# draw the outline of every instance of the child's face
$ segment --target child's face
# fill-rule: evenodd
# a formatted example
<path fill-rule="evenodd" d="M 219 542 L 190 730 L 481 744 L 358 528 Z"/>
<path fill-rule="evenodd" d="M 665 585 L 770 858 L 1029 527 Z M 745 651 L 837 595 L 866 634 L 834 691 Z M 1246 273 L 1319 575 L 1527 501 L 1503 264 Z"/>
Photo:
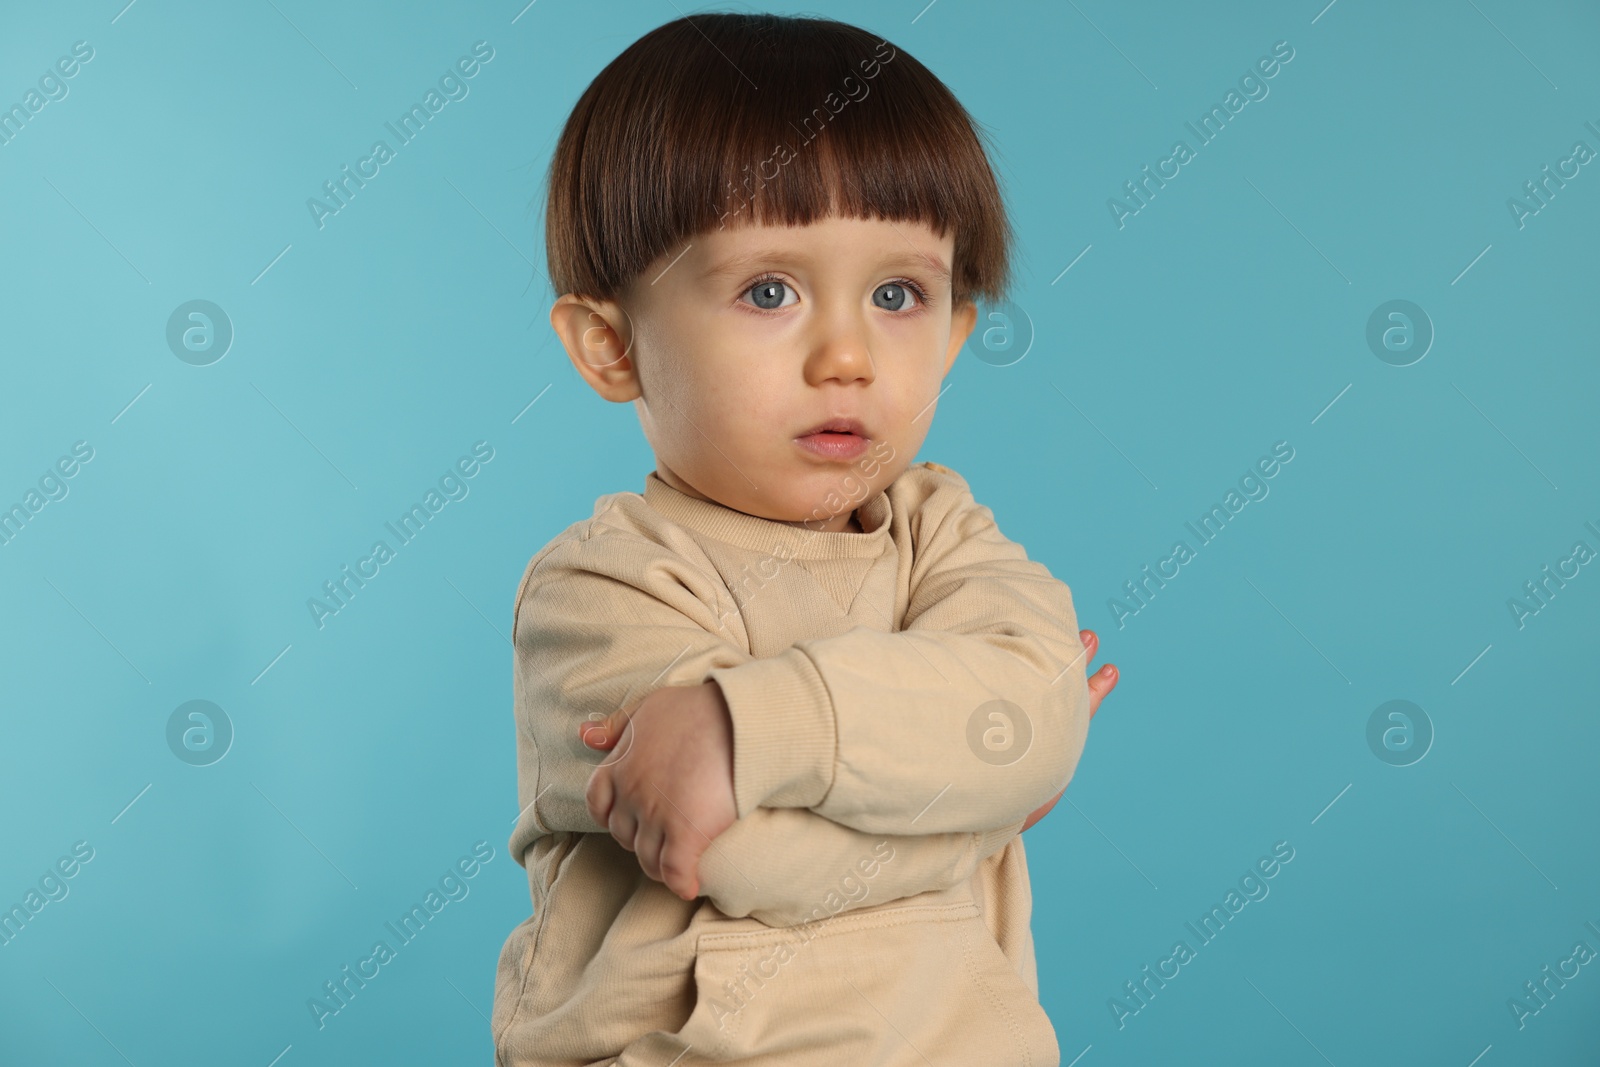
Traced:
<path fill-rule="evenodd" d="M 618 303 L 562 296 L 551 317 L 578 371 L 609 401 L 633 401 L 662 478 L 681 491 L 754 515 L 835 532 L 851 528 L 854 508 L 889 484 L 912 462 L 928 431 L 943 378 L 976 320 L 972 302 L 952 310 L 950 277 L 955 234 L 940 237 L 925 224 L 834 217 L 803 227 L 749 225 L 706 232 L 653 264 Z M 834 418 L 859 420 L 866 440 L 808 436 L 810 430 Z"/>

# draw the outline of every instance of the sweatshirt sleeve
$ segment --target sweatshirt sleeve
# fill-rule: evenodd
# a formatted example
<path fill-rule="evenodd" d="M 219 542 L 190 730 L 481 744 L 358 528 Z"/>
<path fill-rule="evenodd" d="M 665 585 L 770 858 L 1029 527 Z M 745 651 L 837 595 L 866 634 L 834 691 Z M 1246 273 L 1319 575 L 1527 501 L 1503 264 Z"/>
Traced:
<path fill-rule="evenodd" d="M 758 808 L 717 836 L 699 862 L 700 892 L 720 910 L 733 917 L 751 916 L 770 926 L 789 926 L 953 886 L 968 880 L 981 862 L 1003 848 L 1020 833 L 1023 821 L 988 832 L 914 835 L 866 834 L 800 808 Z"/>
<path fill-rule="evenodd" d="M 513 703 L 517 728 L 520 815 L 510 841 L 511 854 L 519 857 L 537 835 L 564 831 L 607 833 L 589 814 L 584 794 L 593 771 L 609 754 L 586 746 L 579 735 L 582 722 L 596 721 L 662 687 L 701 684 L 709 669 L 749 661 L 749 655 L 716 632 L 719 618 L 709 605 L 720 603 L 714 582 L 688 561 L 638 535 L 604 527 L 594 527 L 548 546 L 530 565 L 518 590 L 513 623 Z"/>
<path fill-rule="evenodd" d="M 560 831 L 607 833 L 589 814 L 584 794 L 593 769 L 608 755 L 582 744 L 578 724 L 610 712 L 667 685 L 699 685 L 713 668 L 754 661 L 718 631 L 724 588 L 688 561 L 661 546 L 622 531 L 603 529 L 556 543 L 530 563 L 517 597 L 514 615 L 514 703 L 518 729 L 520 816 L 510 842 L 510 854 L 520 858 L 535 836 Z M 955 885 L 1020 831 L 1020 824 L 997 831 L 904 836 L 863 833 L 803 809 L 761 809 L 747 814 L 714 839 L 700 866 L 701 893 L 726 913 L 784 926 L 801 921 L 815 908 L 842 910 Z M 858 902 L 849 898 L 863 891 L 846 881 L 851 867 L 866 890 Z M 875 869 L 868 878 L 862 862 Z"/>
<path fill-rule="evenodd" d="M 1088 733 L 1089 713 L 1085 658 L 1069 588 L 1000 532 L 990 509 L 975 502 L 963 478 L 947 468 L 927 463 L 931 486 L 911 522 L 913 557 L 908 604 L 898 633 L 858 627 L 835 637 L 801 640 L 777 656 L 709 670 L 726 697 L 734 721 L 736 805 L 741 818 L 760 807 L 804 808 L 870 834 L 920 833 L 981 832 L 1018 823 L 1061 790 L 1074 772 Z"/>

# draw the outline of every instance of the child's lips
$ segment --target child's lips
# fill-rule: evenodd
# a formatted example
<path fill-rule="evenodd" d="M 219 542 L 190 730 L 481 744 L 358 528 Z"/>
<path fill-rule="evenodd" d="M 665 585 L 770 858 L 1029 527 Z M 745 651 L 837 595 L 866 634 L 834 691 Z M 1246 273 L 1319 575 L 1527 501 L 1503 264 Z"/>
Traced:
<path fill-rule="evenodd" d="M 853 434 L 862 437 L 869 437 L 867 429 L 860 419 L 846 415 L 837 415 L 812 426 L 802 436 L 812 435 L 828 431 Z"/>
<path fill-rule="evenodd" d="M 824 431 L 806 434 L 796 438 L 796 443 L 814 454 L 831 459 L 853 459 L 865 451 L 870 440 L 862 434 Z"/>

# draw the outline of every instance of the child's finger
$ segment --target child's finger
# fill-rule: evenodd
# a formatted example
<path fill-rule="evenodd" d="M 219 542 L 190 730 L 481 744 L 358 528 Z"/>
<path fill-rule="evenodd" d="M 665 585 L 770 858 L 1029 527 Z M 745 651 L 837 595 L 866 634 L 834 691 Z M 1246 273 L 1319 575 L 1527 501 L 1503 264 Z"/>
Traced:
<path fill-rule="evenodd" d="M 681 899 L 692 900 L 698 896 L 698 881 L 697 874 L 699 859 L 703 850 L 696 847 L 697 843 L 686 837 L 667 834 L 659 856 L 661 881 Z"/>
<path fill-rule="evenodd" d="M 1089 705 L 1091 720 L 1105 695 L 1109 693 L 1115 686 L 1120 676 L 1113 665 L 1108 664 L 1088 677 Z"/>
<path fill-rule="evenodd" d="M 635 842 L 639 835 L 639 822 L 626 805 L 614 808 L 606 824 L 611 836 L 625 849 L 631 852 L 635 851 Z"/>
<path fill-rule="evenodd" d="M 580 737 L 587 746 L 602 751 L 611 749 L 620 737 L 621 729 L 626 720 L 620 713 L 613 713 L 599 720 L 587 720 L 579 725 Z"/>
<path fill-rule="evenodd" d="M 660 865 L 660 857 L 665 840 L 664 833 L 660 827 L 641 823 L 636 833 L 633 850 L 645 875 L 655 881 L 662 881 Z"/>
<path fill-rule="evenodd" d="M 604 720 L 587 720 L 579 724 L 580 739 L 589 747 L 602 750 L 609 747 L 610 741 Z"/>
<path fill-rule="evenodd" d="M 1098 650 L 1098 638 L 1094 631 L 1085 629 L 1080 631 L 1080 640 L 1086 650 L 1085 662 L 1091 662 Z"/>
<path fill-rule="evenodd" d="M 607 825 L 615 797 L 615 792 L 611 769 L 603 765 L 592 772 L 585 790 L 585 802 L 590 815 L 602 828 Z"/>

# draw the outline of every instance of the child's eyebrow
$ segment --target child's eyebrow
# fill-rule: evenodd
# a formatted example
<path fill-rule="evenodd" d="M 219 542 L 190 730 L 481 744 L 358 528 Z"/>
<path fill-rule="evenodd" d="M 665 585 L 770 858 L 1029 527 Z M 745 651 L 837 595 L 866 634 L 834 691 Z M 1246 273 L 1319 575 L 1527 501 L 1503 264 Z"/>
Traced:
<path fill-rule="evenodd" d="M 900 265 L 926 271 L 939 280 L 947 283 L 951 281 L 951 271 L 938 257 L 931 255 L 924 256 L 918 253 L 894 255 L 884 261 L 887 266 Z"/>
<path fill-rule="evenodd" d="M 703 278 L 708 279 L 743 274 L 759 266 L 793 262 L 804 263 L 806 257 L 772 249 L 763 249 L 732 256 L 715 263 L 702 273 Z M 937 257 L 908 252 L 890 256 L 881 261 L 884 267 L 907 267 L 926 271 L 942 282 L 951 282 L 951 270 Z"/>

